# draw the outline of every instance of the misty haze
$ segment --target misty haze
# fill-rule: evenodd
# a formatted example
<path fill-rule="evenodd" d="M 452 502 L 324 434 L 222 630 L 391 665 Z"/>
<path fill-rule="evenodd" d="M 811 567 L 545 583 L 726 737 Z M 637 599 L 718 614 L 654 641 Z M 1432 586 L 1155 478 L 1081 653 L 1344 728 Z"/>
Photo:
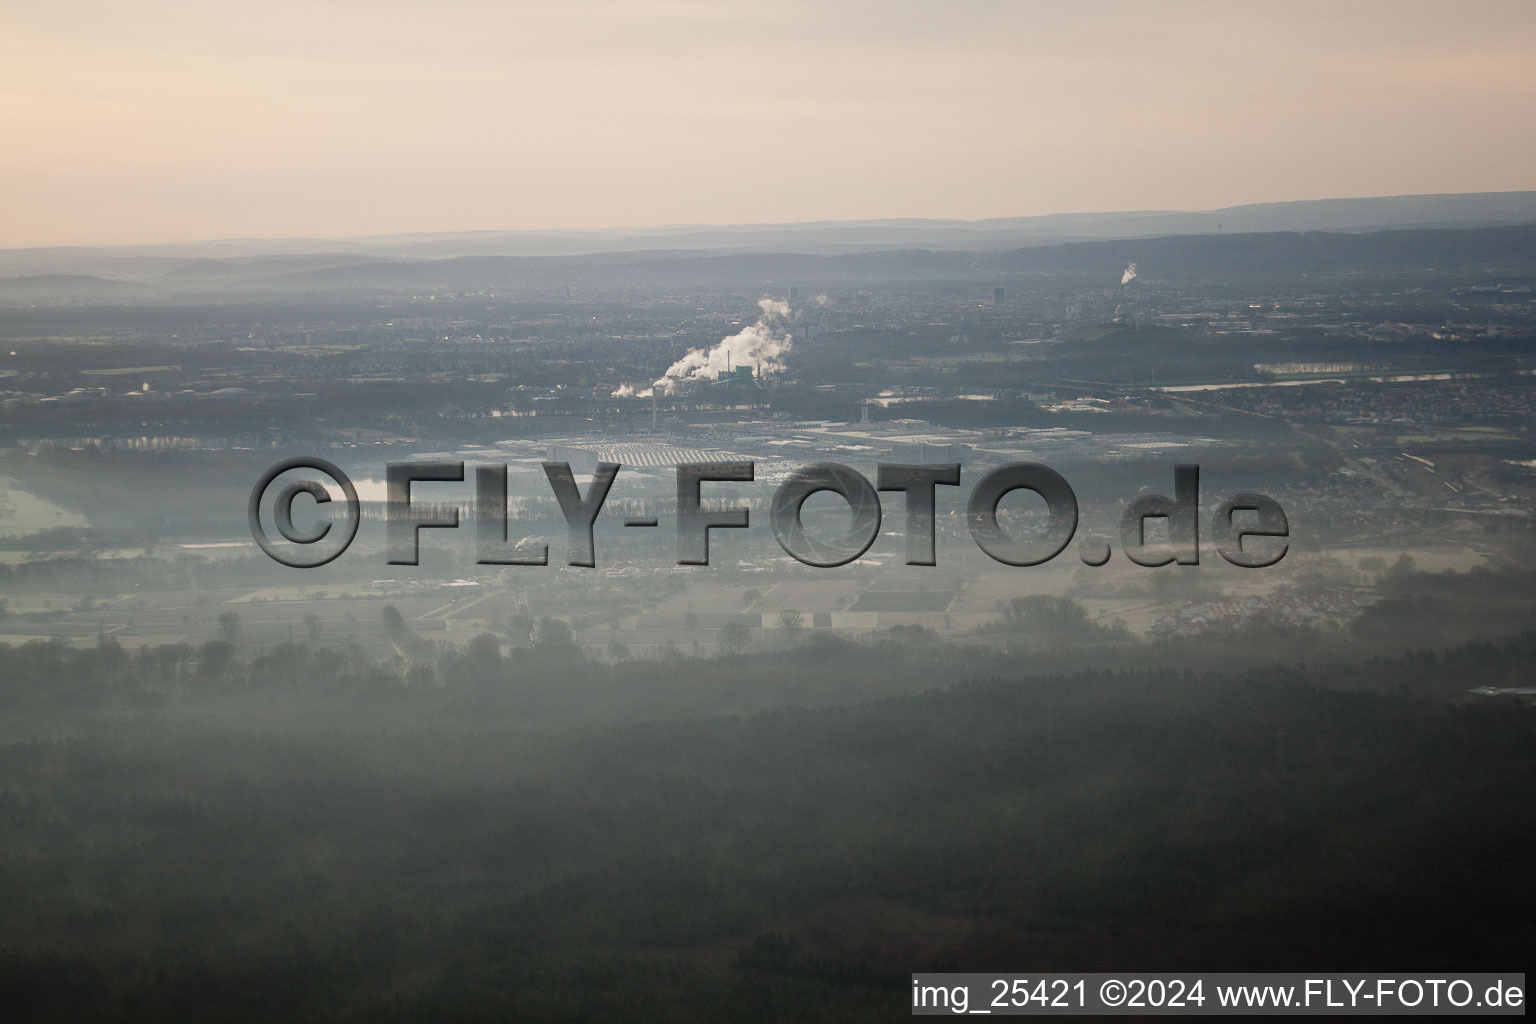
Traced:
<path fill-rule="evenodd" d="M 243 20 L 173 2 L 133 12 L 8 11 L 5 123 L 19 145 L 0 164 L 17 215 L 0 229 L 0 966 L 5 1018 L 32 1021 L 893 1020 L 911 1014 L 915 972 L 1518 972 L 1533 949 L 1536 722 L 1536 198 L 1530 187 L 1533 16 L 1527 6 L 1168 9 L 979 6 L 951 14 L 843 5 L 578 9 L 274 7 Z M 827 463 L 826 479 L 878 484 L 878 526 L 831 490 L 776 505 L 775 496 Z M 1071 488 L 1071 525 L 1046 484 L 972 496 L 1016 467 Z M 611 477 L 585 556 L 570 516 Z M 416 469 L 408 510 L 388 500 L 402 464 Z"/>

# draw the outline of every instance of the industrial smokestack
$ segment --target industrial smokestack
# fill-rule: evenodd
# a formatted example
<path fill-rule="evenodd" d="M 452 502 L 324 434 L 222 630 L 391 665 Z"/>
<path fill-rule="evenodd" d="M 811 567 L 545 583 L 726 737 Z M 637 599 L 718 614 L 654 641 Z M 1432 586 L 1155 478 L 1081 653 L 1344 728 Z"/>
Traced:
<path fill-rule="evenodd" d="M 654 397 L 658 392 L 672 394 L 680 385 L 695 382 L 728 380 L 735 375 L 734 353 L 743 350 L 743 366 L 757 365 L 760 378 L 766 379 L 766 374 L 786 372 L 785 357 L 791 349 L 794 338 L 788 331 L 791 322 L 789 304 L 765 296 L 758 303 L 761 313 L 757 321 L 707 349 L 692 349 L 647 388 L 639 389 L 632 385 L 622 384 L 613 393 L 613 397 Z"/>
<path fill-rule="evenodd" d="M 788 304 L 765 296 L 758 303 L 761 314 L 756 322 L 708 349 L 694 349 L 671 366 L 661 378 L 654 382 L 653 387 L 671 393 L 680 384 L 687 382 L 717 380 L 732 373 L 734 360 L 733 346 L 744 347 L 746 361 L 760 363 L 766 372 L 785 372 L 784 356 L 791 350 L 793 338 L 788 331 L 790 312 Z"/>

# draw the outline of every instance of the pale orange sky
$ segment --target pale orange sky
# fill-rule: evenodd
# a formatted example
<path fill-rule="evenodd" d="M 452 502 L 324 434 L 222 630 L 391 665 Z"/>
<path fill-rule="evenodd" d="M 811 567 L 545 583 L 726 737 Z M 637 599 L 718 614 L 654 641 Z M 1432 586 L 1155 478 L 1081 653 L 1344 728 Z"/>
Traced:
<path fill-rule="evenodd" d="M 3 0 L 0 4 L 0 246 L 501 229 L 607 227 L 890 217 L 992 217 L 1095 210 L 1198 209 L 1293 198 L 1536 189 L 1536 2 L 1141 3 L 773 2 L 514 3 L 376 0 L 155 1 Z"/>

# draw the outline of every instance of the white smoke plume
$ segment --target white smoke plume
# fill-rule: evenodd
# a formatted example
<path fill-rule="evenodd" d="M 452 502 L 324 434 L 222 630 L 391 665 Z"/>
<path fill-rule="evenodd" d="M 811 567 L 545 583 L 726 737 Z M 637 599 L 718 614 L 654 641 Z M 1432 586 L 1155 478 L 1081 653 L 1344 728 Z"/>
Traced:
<path fill-rule="evenodd" d="M 636 393 L 634 387 L 628 384 L 622 384 L 612 392 L 610 397 L 616 398 L 631 397 L 635 397 Z"/>
<path fill-rule="evenodd" d="M 728 373 L 731 365 L 751 367 L 755 372 L 760 368 L 763 373 L 781 373 L 785 371 L 784 357 L 792 348 L 792 336 L 788 331 L 790 312 L 787 302 L 765 297 L 758 301 L 761 313 L 757 321 L 708 349 L 695 349 L 673 364 L 652 386 L 670 394 L 681 383 L 704 380 L 715 380 Z"/>
<path fill-rule="evenodd" d="M 1134 262 L 1129 262 L 1123 273 L 1121 282 L 1122 286 L 1127 284 L 1137 277 L 1137 264 Z"/>

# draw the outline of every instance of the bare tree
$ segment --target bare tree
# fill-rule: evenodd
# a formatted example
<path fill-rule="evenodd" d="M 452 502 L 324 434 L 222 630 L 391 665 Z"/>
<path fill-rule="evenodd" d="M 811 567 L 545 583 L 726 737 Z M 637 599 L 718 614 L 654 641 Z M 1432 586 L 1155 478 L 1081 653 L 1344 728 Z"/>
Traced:
<path fill-rule="evenodd" d="M 750 638 L 749 630 L 745 625 L 739 622 L 731 622 L 722 628 L 720 634 L 721 642 L 731 654 L 740 653 L 748 646 Z"/>

